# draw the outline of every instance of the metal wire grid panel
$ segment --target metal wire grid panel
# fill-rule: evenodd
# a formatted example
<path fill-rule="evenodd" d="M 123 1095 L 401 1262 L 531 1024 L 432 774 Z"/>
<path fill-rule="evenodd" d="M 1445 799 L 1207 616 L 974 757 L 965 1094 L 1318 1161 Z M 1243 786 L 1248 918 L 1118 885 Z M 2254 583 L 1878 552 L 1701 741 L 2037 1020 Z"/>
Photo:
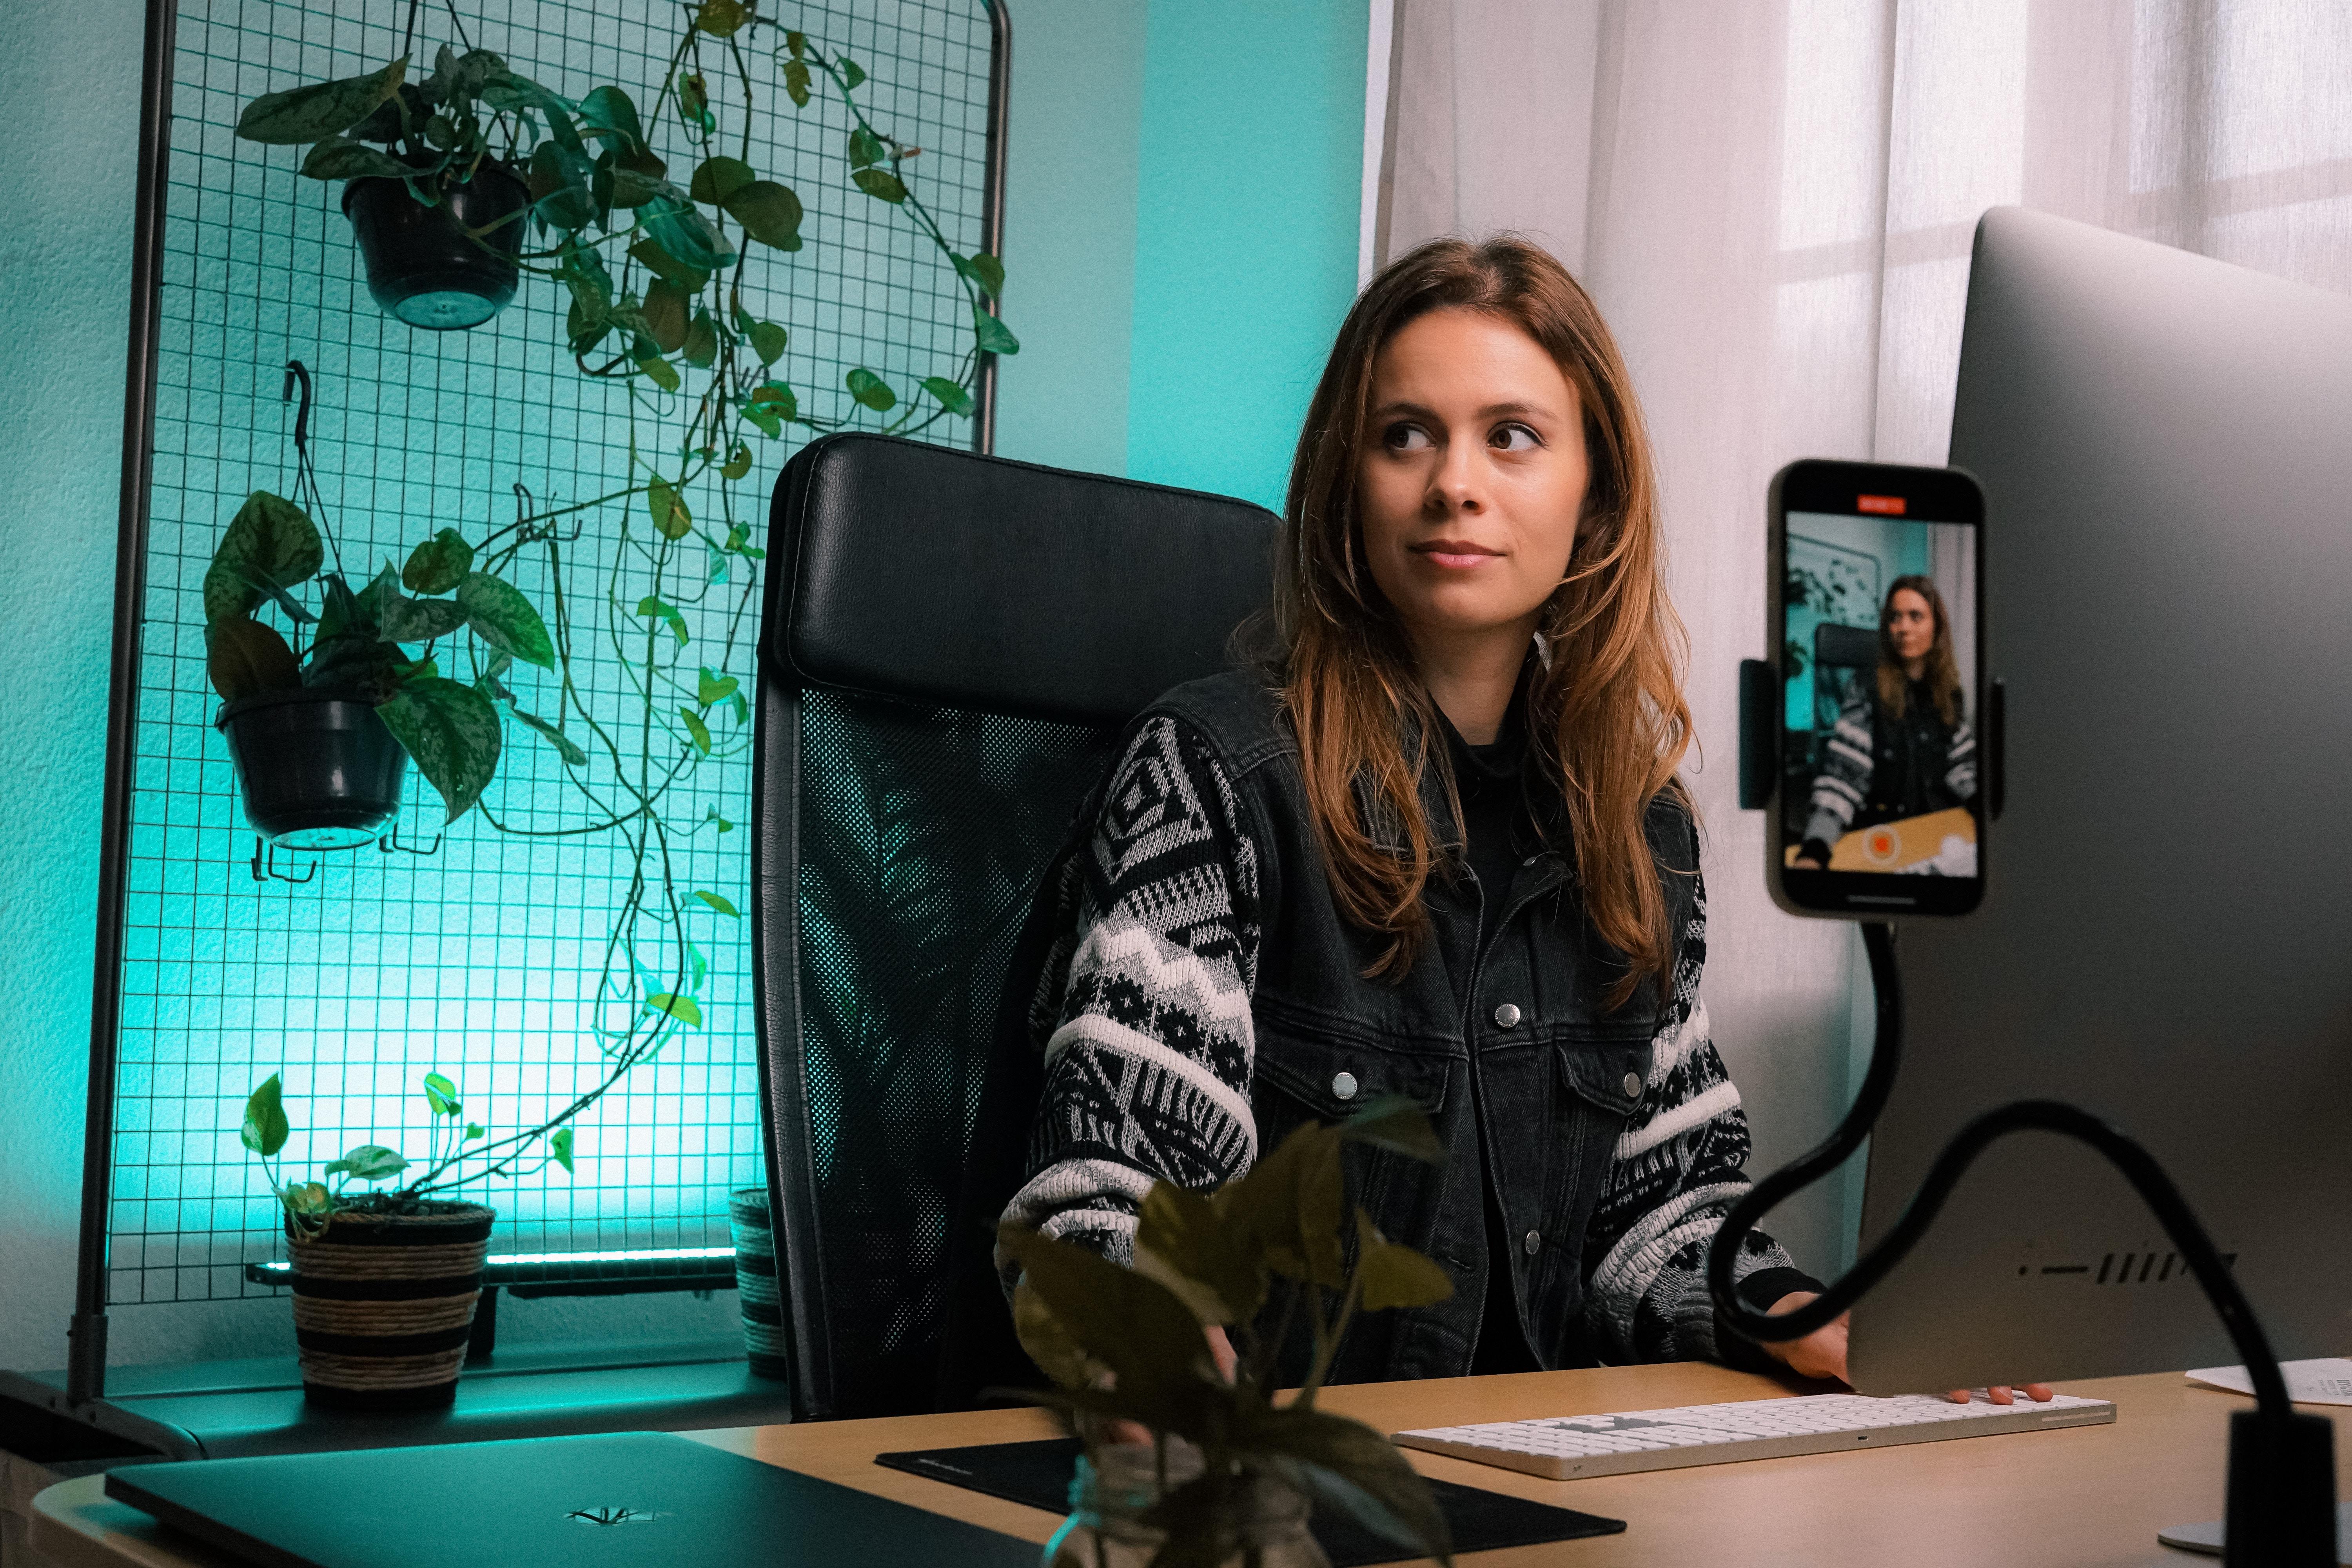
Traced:
<path fill-rule="evenodd" d="M 497 1130 L 529 1126 L 603 1076 L 597 975 L 630 860 L 611 832 L 538 837 L 589 819 L 552 752 L 515 724 L 486 804 L 510 834 L 474 813 L 440 831 L 440 801 L 412 768 L 396 848 L 275 858 L 257 871 L 205 671 L 200 583 L 223 527 L 251 489 L 294 493 L 293 405 L 281 399 L 285 363 L 303 360 L 318 388 L 310 430 L 329 528 L 355 579 L 446 526 L 477 539 L 513 516 L 518 484 L 541 506 L 589 501 L 629 484 L 630 397 L 581 375 L 562 346 L 564 293 L 532 276 L 502 314 L 468 332 L 425 333 L 391 320 L 372 302 L 335 188 L 297 177 L 300 150 L 241 143 L 230 132 L 241 106 L 261 92 L 372 69 L 401 52 L 406 1 L 186 0 L 179 11 L 138 749 L 127 897 L 109 1268 L 115 1305 L 255 1294 L 242 1267 L 279 1248 L 276 1205 L 236 1131 L 248 1089 L 281 1071 L 293 1132 L 283 1168 L 306 1173 L 365 1141 L 422 1152 L 427 1115 L 417 1080 L 435 1068 L 457 1080 L 471 1117 Z M 793 109 L 770 57 L 790 26 L 869 73 L 859 97 L 877 127 L 924 151 L 904 172 L 959 250 L 982 248 L 992 41 L 983 0 L 784 1 L 751 36 L 755 168 L 793 187 L 809 210 L 798 254 L 751 247 L 745 302 L 793 334 L 775 373 L 815 416 L 876 426 L 844 387 L 848 369 L 866 366 L 905 393 L 924 374 L 954 374 L 969 344 L 968 308 L 948 265 L 900 212 L 854 189 L 842 153 L 851 123 L 836 100 Z M 577 1174 L 549 1167 L 482 1194 L 500 1212 L 493 1254 L 599 1254 L 725 1246 L 728 1190 L 762 1180 L 745 923 L 694 904 L 689 933 L 709 963 L 699 1029 L 680 1031 L 578 1121 Z M 683 16 L 653 0 L 503 0 L 424 13 L 415 48 L 484 47 L 568 98 L 611 81 L 649 106 Z M 748 832 L 717 825 L 749 820 L 749 732 L 718 725 L 716 752 L 672 802 L 674 876 L 748 909 Z M 593 712 L 618 715 L 629 696 L 618 649 L 649 632 L 605 587 L 620 546 L 620 509 L 643 500 L 586 508 L 563 574 L 575 628 L 575 675 Z M 741 562 L 672 595 L 702 660 L 751 686 L 758 601 Z M 739 484 L 698 483 L 686 496 L 698 519 L 748 523 L 761 544 L 772 479 L 798 443 L 787 430 Z M 744 88 L 731 71 L 706 73 L 733 153 Z M 687 170 L 695 158 L 673 114 L 648 132 L 656 151 Z M 543 609 L 556 585 L 543 563 L 516 579 Z M 921 432 L 948 445 L 971 441 L 970 421 L 949 417 Z M 517 697 L 542 713 L 557 704 L 520 668 Z M 633 434 L 657 447 L 666 426 L 640 410 Z"/>

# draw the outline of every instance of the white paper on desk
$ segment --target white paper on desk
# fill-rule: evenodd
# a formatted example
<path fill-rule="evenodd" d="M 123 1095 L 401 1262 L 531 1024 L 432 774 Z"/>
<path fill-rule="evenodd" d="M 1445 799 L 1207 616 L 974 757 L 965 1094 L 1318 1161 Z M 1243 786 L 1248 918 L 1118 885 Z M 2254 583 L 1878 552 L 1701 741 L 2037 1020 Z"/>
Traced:
<path fill-rule="evenodd" d="M 2293 1402 L 2352 1405 L 2352 1359 L 2325 1358 L 2280 1363 Z M 2229 1392 L 2252 1394 L 2252 1382 L 2243 1365 L 2193 1370 L 2185 1374 L 2189 1382 Z"/>

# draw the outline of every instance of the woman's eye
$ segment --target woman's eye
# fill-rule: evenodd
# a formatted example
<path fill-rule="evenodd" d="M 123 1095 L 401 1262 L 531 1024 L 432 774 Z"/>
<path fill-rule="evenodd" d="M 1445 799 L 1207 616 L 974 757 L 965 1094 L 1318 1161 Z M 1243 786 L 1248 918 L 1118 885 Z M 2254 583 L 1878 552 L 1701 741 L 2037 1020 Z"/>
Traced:
<path fill-rule="evenodd" d="M 1389 450 L 1399 452 L 1427 450 L 1433 444 L 1426 431 L 1416 425 L 1401 422 L 1388 427 L 1383 434 L 1383 443 Z"/>
<path fill-rule="evenodd" d="M 1523 452 L 1535 449 L 1542 444 L 1531 427 L 1514 423 L 1498 426 L 1490 437 L 1490 445 L 1507 452 Z"/>

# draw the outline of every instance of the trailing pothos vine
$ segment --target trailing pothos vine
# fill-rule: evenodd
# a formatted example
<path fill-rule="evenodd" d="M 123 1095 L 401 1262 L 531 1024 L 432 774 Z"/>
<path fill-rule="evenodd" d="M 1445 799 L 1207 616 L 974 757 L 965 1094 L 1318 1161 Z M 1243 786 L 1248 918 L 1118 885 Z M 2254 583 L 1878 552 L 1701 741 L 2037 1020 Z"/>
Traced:
<path fill-rule="evenodd" d="M 699 1028 L 708 962 L 689 922 L 741 917 L 725 891 L 688 886 L 677 859 L 688 840 L 735 828 L 714 805 L 697 817 L 677 807 L 703 765 L 740 756 L 751 742 L 746 677 L 730 671 L 750 650 L 761 550 L 736 497 L 756 466 L 753 444 L 856 426 L 904 436 L 974 414 L 984 358 L 1020 348 L 996 313 L 1004 274 L 995 256 L 959 251 L 920 195 L 919 148 L 877 124 L 857 94 L 870 79 L 856 61 L 740 0 L 683 5 L 684 26 L 645 113 L 620 86 L 601 85 L 575 101 L 520 75 L 487 49 L 441 47 L 430 78 L 409 83 L 405 56 L 368 75 L 265 95 L 244 110 L 238 133 L 261 142 L 311 143 L 301 172 L 316 179 L 397 178 L 426 206 L 494 161 L 528 183 L 530 245 L 484 228 L 465 233 L 567 291 L 564 344 L 581 374 L 625 391 L 625 479 L 604 494 L 556 506 L 523 500 L 513 521 L 473 545 L 443 529 L 444 549 L 470 549 L 475 572 L 507 582 L 540 566 L 556 691 L 525 708 L 507 685 L 514 662 L 466 650 L 471 688 L 553 748 L 579 813 L 543 826 L 480 808 L 497 830 L 520 837 L 575 840 L 610 835 L 621 846 L 621 900 L 603 944 L 590 1026 L 605 1062 L 597 1080 L 537 1124 L 503 1136 L 456 1137 L 398 1196 L 407 1200 L 517 1170 L 534 1150 L 571 1168 L 570 1123 L 682 1028 Z M 803 111 L 822 93 L 838 100 L 848 120 L 841 199 L 877 202 L 905 216 L 950 270 L 970 331 L 961 356 L 904 396 L 869 366 L 846 373 L 847 411 L 828 415 L 782 378 L 791 329 L 755 310 L 745 281 L 751 247 L 802 251 L 802 198 L 753 166 L 758 119 L 786 100 Z M 589 515 L 614 518 L 614 548 L 603 563 L 574 548 Z M 740 87 L 741 126 L 724 135 L 713 74 Z M 621 692 L 594 689 L 592 659 L 621 672 Z M 686 149 L 676 163 L 655 149 L 663 131 Z M 303 1187 L 303 1199 L 335 1204 L 341 1189 Z M 383 1164 L 369 1155 L 344 1174 Z"/>

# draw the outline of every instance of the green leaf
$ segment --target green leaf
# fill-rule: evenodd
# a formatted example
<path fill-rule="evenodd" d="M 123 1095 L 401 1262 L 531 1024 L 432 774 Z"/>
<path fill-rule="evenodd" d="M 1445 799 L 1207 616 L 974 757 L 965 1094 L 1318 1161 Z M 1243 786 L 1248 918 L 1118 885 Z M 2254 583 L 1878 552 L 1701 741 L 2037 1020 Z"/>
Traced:
<path fill-rule="evenodd" d="M 478 1141 L 487 1136 L 487 1130 L 478 1123 L 468 1122 L 464 1131 L 464 1142 Z"/>
<path fill-rule="evenodd" d="M 1360 1307 L 1367 1310 L 1420 1307 L 1448 1300 L 1454 1293 L 1454 1283 L 1438 1264 L 1414 1249 L 1387 1240 L 1374 1226 L 1368 1213 L 1360 1206 L 1356 1211 L 1359 1256 L 1357 1277 L 1361 1290 Z"/>
<path fill-rule="evenodd" d="M 207 622 L 248 614 L 271 594 L 262 584 L 282 589 L 310 579 L 324 563 L 324 547 L 315 526 L 299 506 L 270 492 L 257 490 L 250 494 L 226 528 L 205 580 L 203 594 Z"/>
<path fill-rule="evenodd" d="M 867 79 L 866 73 L 848 57 L 843 55 L 837 61 L 845 87 L 852 91 Z"/>
<path fill-rule="evenodd" d="M 715 37 L 730 37 L 751 19 L 751 11 L 738 0 L 704 0 L 696 14 L 694 26 L 701 32 Z"/>
<path fill-rule="evenodd" d="M 983 352 L 1003 354 L 1016 354 L 1020 348 L 1019 342 L 999 319 L 984 311 L 975 310 L 974 328 L 977 345 Z"/>
<path fill-rule="evenodd" d="M 731 157 L 717 155 L 706 159 L 696 169 L 689 182 L 689 196 L 696 202 L 722 206 L 736 192 L 751 184 L 759 177 L 749 164 Z"/>
<path fill-rule="evenodd" d="M 868 128 L 861 125 L 850 132 L 848 149 L 849 164 L 854 171 L 884 163 L 887 157 L 887 151 L 880 137 Z"/>
<path fill-rule="evenodd" d="M 1164 1181 L 1155 1182 L 1143 1202 L 1136 1241 L 1138 1268 L 1144 1268 L 1147 1254 L 1155 1266 L 1202 1289 L 1199 1295 L 1180 1289 L 1206 1322 L 1223 1324 L 1250 1321 L 1265 1300 L 1270 1279 L 1263 1251 L 1241 1227 L 1225 1226 L 1212 1200 Z"/>
<path fill-rule="evenodd" d="M 772 438 L 781 436 L 782 426 L 782 421 L 775 410 L 765 406 L 748 405 L 742 410 L 743 416 L 766 436 Z"/>
<path fill-rule="evenodd" d="M 502 742 L 496 710 L 488 700 L 469 687 L 436 676 L 405 685 L 375 710 L 431 784 L 440 793 L 446 807 L 446 821 L 455 821 L 476 803 L 494 774 Z"/>
<path fill-rule="evenodd" d="M 644 148 L 646 142 L 638 112 L 626 93 L 620 87 L 606 85 L 593 89 L 580 102 L 580 131 L 630 150 Z"/>
<path fill-rule="evenodd" d="M 739 727 L 749 721 L 748 703 L 743 693 L 737 691 L 730 700 L 734 721 Z M 763 555 L 761 552 L 747 550 L 741 553 L 755 556 Z"/>
<path fill-rule="evenodd" d="M 348 1150 L 342 1157 L 328 1164 L 324 1169 L 327 1175 L 346 1174 L 356 1180 L 372 1183 L 388 1180 L 408 1167 L 410 1163 L 397 1152 L 380 1144 L 365 1143 Z"/>
<path fill-rule="evenodd" d="M 285 1144 L 290 1131 L 282 1106 L 282 1089 L 280 1076 L 274 1073 L 251 1092 L 246 1106 L 238 1138 L 245 1148 L 265 1157 L 275 1156 Z"/>
<path fill-rule="evenodd" d="M 958 272 L 989 296 L 1002 296 L 1004 276 L 1001 262 L 997 258 L 983 252 L 969 258 L 950 252 L 950 258 Z"/>
<path fill-rule="evenodd" d="M 866 168 L 853 171 L 853 182 L 868 195 L 895 205 L 903 203 L 908 198 L 908 191 L 899 178 L 895 174 L 880 169 Z"/>
<path fill-rule="evenodd" d="M 950 413 L 967 416 L 973 412 L 974 404 L 970 393 L 958 383 L 942 377 L 931 376 L 924 378 L 920 384 Z"/>
<path fill-rule="evenodd" d="M 647 506 L 656 531 L 663 538 L 675 541 L 686 537 L 692 530 L 692 520 L 690 512 L 682 498 L 668 481 L 656 475 L 647 488 Z"/>
<path fill-rule="evenodd" d="M 427 1072 L 422 1081 L 431 1115 L 457 1115 L 461 1109 L 454 1082 L 437 1072 Z"/>
<path fill-rule="evenodd" d="M 721 469 L 722 479 L 730 481 L 740 480 L 748 475 L 752 466 L 752 455 L 748 446 L 739 441 Z"/>
<path fill-rule="evenodd" d="M 552 227 L 568 233 L 578 231 L 597 219 L 599 207 L 592 188 L 592 166 L 585 157 L 552 141 L 541 142 L 531 153 L 525 173 L 537 215 Z M 603 297 L 593 307 L 598 313 L 610 300 L 609 279 Z M 576 300 L 581 292 L 575 282 L 574 292 Z"/>
<path fill-rule="evenodd" d="M 747 334 L 752 348 L 763 365 L 772 365 L 784 354 L 789 340 L 786 329 L 772 322 L 761 321 L 752 323 Z"/>
<path fill-rule="evenodd" d="M 786 46 L 793 59 L 796 61 L 803 59 L 806 47 L 806 38 L 804 34 L 796 30 L 786 32 L 785 38 Z"/>
<path fill-rule="evenodd" d="M 681 121 L 707 138 L 715 129 L 716 121 L 709 110 L 707 80 L 698 71 L 680 78 L 677 101 Z"/>
<path fill-rule="evenodd" d="M 846 377 L 846 384 L 853 397 L 858 404 L 878 412 L 886 412 L 895 406 L 898 401 L 895 392 L 875 374 L 861 367 L 850 371 Z"/>
<path fill-rule="evenodd" d="M 1077 1246 L 1003 1226 L 998 1231 L 1000 1248 L 1021 1268 L 1024 1281 L 1085 1359 L 1097 1363 L 1116 1379 L 1111 1394 L 1119 1412 L 1153 1427 L 1198 1440 L 1206 1434 L 1211 1412 L 1231 1402 L 1231 1391 L 1214 1369 L 1198 1319 L 1183 1300 L 1160 1283 Z M 1050 1357 L 1056 1347 L 1039 1346 Z"/>
<path fill-rule="evenodd" d="M 685 266 L 668 254 L 650 236 L 641 239 L 629 248 L 628 255 L 644 264 L 657 277 L 669 282 L 688 296 L 698 295 L 709 284 L 709 273 Z"/>
<path fill-rule="evenodd" d="M 419 172 L 372 146 L 334 135 L 316 143 L 306 156 L 299 173 L 304 177 L 323 181 L 373 177 L 406 178 Z"/>
<path fill-rule="evenodd" d="M 688 331 L 688 296 L 667 279 L 656 279 L 648 288 L 641 309 L 649 332 L 665 354 L 677 353 L 684 347 Z"/>
<path fill-rule="evenodd" d="M 289 1183 L 280 1194 L 282 1201 L 289 1213 L 308 1216 L 315 1216 L 326 1215 L 331 1206 L 331 1196 L 327 1187 L 320 1182 Z"/>
<path fill-rule="evenodd" d="M 664 992 L 651 994 L 646 1000 L 646 1005 L 652 1010 L 665 1014 L 689 1026 L 700 1027 L 703 1022 L 701 1011 L 692 998 Z"/>
<path fill-rule="evenodd" d="M 1261 1249 L 1269 1268 L 1288 1278 L 1337 1289 L 1345 1283 L 1345 1262 L 1339 1233 L 1344 1195 L 1339 1136 L 1336 1130 L 1310 1122 L 1296 1128 L 1276 1150 L 1262 1158 L 1246 1174 L 1221 1188 L 1213 1200 L 1222 1219 L 1237 1227 Z"/>
<path fill-rule="evenodd" d="M 379 607 L 378 625 L 383 640 L 398 644 L 428 643 L 452 633 L 467 624 L 468 614 L 460 603 L 449 599 L 431 598 L 411 599 L 395 594 Z"/>
<path fill-rule="evenodd" d="M 797 417 L 797 398 L 790 388 L 779 383 L 770 382 L 761 384 L 753 389 L 746 412 L 756 416 L 756 410 L 766 408 L 771 418 L 792 420 Z"/>
<path fill-rule="evenodd" d="M 510 710 L 516 719 L 537 732 L 556 748 L 565 763 L 575 767 L 586 765 L 589 760 L 585 752 L 550 722 L 510 704 Z"/>
<path fill-rule="evenodd" d="M 712 273 L 736 260 L 736 253 L 714 226 L 680 194 L 664 194 L 637 208 L 637 220 L 669 255 L 689 267 Z"/>
<path fill-rule="evenodd" d="M 691 895 L 718 912 L 731 918 L 740 918 L 740 911 L 732 902 L 720 895 L 704 890 L 697 890 Z"/>
<path fill-rule="evenodd" d="M 736 677 L 717 675 L 709 666 L 698 668 L 698 701 L 706 708 L 723 700 L 739 689 L 740 682 Z"/>
<path fill-rule="evenodd" d="M 686 646 L 689 640 L 688 632 L 682 614 L 674 606 L 657 597 L 649 595 L 640 600 L 635 612 L 637 616 L 658 617 L 667 624 L 680 647 Z"/>
<path fill-rule="evenodd" d="M 312 84 L 257 98 L 240 113 L 235 134 L 243 139 L 266 144 L 290 145 L 313 142 L 349 130 L 393 95 L 405 78 L 406 55 L 365 76 Z"/>
<path fill-rule="evenodd" d="M 456 530 L 445 528 L 413 550 L 400 574 L 400 580 L 413 594 L 437 595 L 451 592 L 472 567 L 475 551 Z"/>
<path fill-rule="evenodd" d="M 1264 1405 L 1244 1408 L 1229 1441 L 1237 1452 L 1289 1461 L 1284 1472 L 1317 1500 L 1375 1533 L 1443 1561 L 1450 1561 L 1450 1532 L 1430 1487 L 1386 1436 L 1357 1421 L 1295 1404 L 1279 1408 Z"/>
<path fill-rule="evenodd" d="M 470 571 L 457 584 L 455 603 L 463 608 L 472 630 L 493 648 L 540 668 L 552 669 L 556 664 L 553 644 L 543 620 L 522 593 L 494 574 Z"/>
<path fill-rule="evenodd" d="M 637 360 L 638 368 L 651 380 L 665 391 L 677 392 L 682 384 L 678 372 L 665 360 L 656 356 Z"/>
<path fill-rule="evenodd" d="M 810 100 L 811 74 L 808 67 L 795 49 L 793 58 L 784 66 L 783 76 L 787 93 L 797 108 L 805 108 Z M 796 33 L 788 35 L 788 40 L 801 37 Z"/>
<path fill-rule="evenodd" d="M 571 1127 L 566 1126 L 556 1129 L 550 1136 L 551 1156 L 569 1173 L 574 1173 L 573 1153 L 574 1133 Z"/>
<path fill-rule="evenodd" d="M 513 112 L 534 109 L 546 118 L 551 138 L 566 152 L 585 157 L 585 150 L 572 121 L 579 107 L 529 78 L 501 68 L 488 74 L 479 95 L 482 102 L 493 109 Z"/>
<path fill-rule="evenodd" d="M 219 695 L 229 700 L 275 691 L 292 691 L 302 684 L 299 660 L 284 637 L 271 627 L 244 616 L 232 616 L 206 626 L 207 674 Z"/>
<path fill-rule="evenodd" d="M 1409 1097 L 1391 1095 L 1370 1100 L 1338 1126 L 1339 1136 L 1433 1164 L 1444 1163 L 1445 1152 L 1422 1108 Z"/>
<path fill-rule="evenodd" d="M 756 180 L 734 191 L 724 202 L 724 209 L 744 226 L 751 237 L 763 244 L 787 251 L 800 250 L 803 245 L 797 230 L 803 216 L 801 201 L 790 188 L 772 181 Z"/>
<path fill-rule="evenodd" d="M 706 756 L 711 752 L 712 742 L 707 725 L 700 716 L 689 708 L 681 707 L 678 711 L 689 732 L 698 750 Z"/>
<path fill-rule="evenodd" d="M 682 356 L 688 363 L 701 369 L 709 369 L 716 361 L 719 344 L 716 324 L 706 309 L 698 309 L 687 333 Z"/>

